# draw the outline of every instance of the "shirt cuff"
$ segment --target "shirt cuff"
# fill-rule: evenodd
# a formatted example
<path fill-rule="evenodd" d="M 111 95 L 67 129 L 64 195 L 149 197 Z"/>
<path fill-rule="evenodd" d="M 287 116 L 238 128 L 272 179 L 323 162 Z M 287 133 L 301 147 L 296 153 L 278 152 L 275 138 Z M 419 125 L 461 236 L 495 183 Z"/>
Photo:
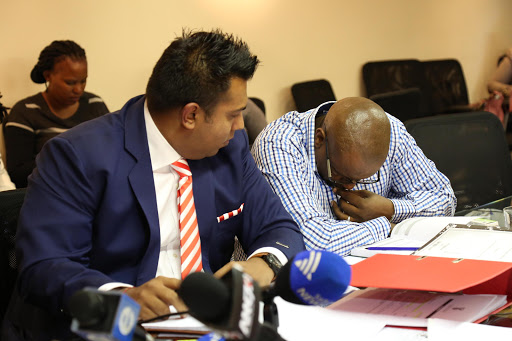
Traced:
<path fill-rule="evenodd" d="M 396 223 L 398 223 L 407 218 L 411 217 L 416 211 L 415 207 L 414 206 L 411 201 L 407 200 L 390 199 L 392 202 L 394 206 L 394 214 L 392 217 L 391 222 Z"/>
<path fill-rule="evenodd" d="M 132 285 L 120 282 L 109 282 L 111 283 L 106 283 L 99 287 L 98 290 L 101 291 L 109 291 L 118 288 L 130 288 L 134 286 Z"/>
<path fill-rule="evenodd" d="M 249 259 L 255 255 L 261 253 L 270 253 L 277 257 L 279 261 L 280 261 L 282 265 L 286 264 L 288 260 L 287 258 L 282 251 L 276 248 L 270 247 L 264 247 L 258 249 L 251 254 L 248 258 Z"/>

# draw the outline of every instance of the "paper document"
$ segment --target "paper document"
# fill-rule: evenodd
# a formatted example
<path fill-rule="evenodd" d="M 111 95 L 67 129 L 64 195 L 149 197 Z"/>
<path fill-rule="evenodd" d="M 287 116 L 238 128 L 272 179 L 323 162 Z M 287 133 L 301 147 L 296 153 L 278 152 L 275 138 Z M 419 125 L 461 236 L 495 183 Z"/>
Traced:
<path fill-rule="evenodd" d="M 470 341 L 493 340 L 512 340 L 512 328 L 503 327 L 479 324 L 435 319 L 430 319 L 428 322 L 428 341 L 448 341 L 459 340 Z"/>
<path fill-rule="evenodd" d="M 369 250 L 368 247 L 391 247 L 396 248 L 407 247 L 420 248 L 435 236 L 449 224 L 467 224 L 474 221 L 478 221 L 478 217 L 472 216 L 471 217 L 463 216 L 461 217 L 419 217 L 407 219 L 396 225 L 391 232 L 390 237 L 375 243 L 354 248 L 350 254 L 353 256 L 366 257 L 370 257 L 375 254 L 379 253 L 398 254 L 412 254 L 415 250 L 402 251 L 404 250 Z"/>
<path fill-rule="evenodd" d="M 512 231 L 462 228 L 464 226 L 457 226 L 457 228 L 448 228 L 419 250 L 414 253 L 414 255 L 439 257 L 458 258 L 472 259 L 494 261 L 512 262 Z"/>
<path fill-rule="evenodd" d="M 185 317 L 177 317 L 175 316 L 163 321 L 154 322 L 146 323 L 142 325 L 147 331 L 152 332 L 169 332 L 182 333 L 202 335 L 210 332 L 211 330 L 205 325 L 189 315 L 185 315 Z"/>
<path fill-rule="evenodd" d="M 285 301 L 279 297 L 275 297 L 275 301 L 278 309 L 279 317 L 279 326 L 278 331 L 283 339 L 291 341 L 303 341 L 336 339 L 351 340 L 376 340 L 376 336 L 385 326 L 385 320 L 376 315 L 373 316 L 350 312 L 338 311 L 316 306 L 309 306 L 293 304 Z"/>
<path fill-rule="evenodd" d="M 406 328 L 388 327 L 390 326 L 383 328 L 379 333 L 372 341 L 398 341 L 396 340 L 405 341 L 431 341 L 428 337 L 428 331 L 416 328 Z"/>
<path fill-rule="evenodd" d="M 418 327 L 426 327 L 428 318 L 438 318 L 457 321 L 473 322 L 487 315 L 506 304 L 506 295 L 473 295 L 451 294 L 421 291 L 392 289 L 369 288 L 354 292 L 333 304 L 328 308 L 337 311 L 360 313 L 380 316 L 386 319 L 387 325 Z"/>

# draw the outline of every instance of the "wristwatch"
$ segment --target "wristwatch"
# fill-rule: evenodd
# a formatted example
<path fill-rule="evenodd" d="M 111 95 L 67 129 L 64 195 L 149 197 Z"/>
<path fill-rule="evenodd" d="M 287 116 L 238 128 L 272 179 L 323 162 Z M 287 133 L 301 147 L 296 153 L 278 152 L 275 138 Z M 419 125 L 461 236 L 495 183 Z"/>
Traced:
<path fill-rule="evenodd" d="M 283 266 L 282 264 L 276 256 L 270 253 L 269 253 L 259 257 L 264 260 L 274 273 L 274 278 L 272 279 L 275 279 L 278 273 L 282 267 Z"/>

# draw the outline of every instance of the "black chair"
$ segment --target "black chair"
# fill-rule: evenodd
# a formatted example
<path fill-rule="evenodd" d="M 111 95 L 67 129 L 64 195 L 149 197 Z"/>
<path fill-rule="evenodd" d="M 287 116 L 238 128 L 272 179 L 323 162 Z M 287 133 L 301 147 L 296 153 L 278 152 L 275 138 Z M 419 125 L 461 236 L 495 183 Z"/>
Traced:
<path fill-rule="evenodd" d="M 363 65 L 362 72 L 363 80 L 366 91 L 368 97 L 378 94 L 411 88 L 422 88 L 422 73 L 420 61 L 416 59 L 402 59 L 400 60 L 395 60 L 373 61 L 368 62 Z"/>
<path fill-rule="evenodd" d="M 407 120 L 421 117 L 421 113 L 420 109 L 421 103 L 421 91 L 417 88 L 411 88 L 377 94 L 368 97 L 373 101 L 382 107 L 387 112 L 404 122 Z"/>
<path fill-rule="evenodd" d="M 265 115 L 266 114 L 266 110 L 265 106 L 264 101 L 259 98 L 255 97 L 249 97 L 249 99 L 253 101 L 262 111 Z"/>
<path fill-rule="evenodd" d="M 292 85 L 291 89 L 293 98 L 295 102 L 298 111 L 303 112 L 312 109 L 325 102 L 330 101 L 335 101 L 336 97 L 328 80 L 323 79 L 315 80 L 297 83 Z"/>
<path fill-rule="evenodd" d="M 17 273 L 17 266 L 14 249 L 15 243 L 15 238 L 18 220 L 19 212 L 23 203 L 26 190 L 26 188 L 0 192 L 0 250 L 1 254 L 0 269 L 0 321 L 2 321 L 4 316 L 16 281 Z"/>
<path fill-rule="evenodd" d="M 462 68 L 458 61 L 454 59 L 443 59 L 439 60 L 422 61 L 423 74 L 427 85 L 426 94 L 428 96 L 429 110 L 431 114 L 466 112 L 470 111 L 466 82 Z"/>
<path fill-rule="evenodd" d="M 457 199 L 457 211 L 479 206 L 512 194 L 512 163 L 502 124 L 496 116 L 487 112 L 467 112 L 453 114 L 439 115 L 410 120 L 404 123 L 406 127 L 426 156 L 435 163 L 437 168 L 449 178 Z"/>
<path fill-rule="evenodd" d="M 429 105 L 425 96 L 427 85 L 424 78 L 422 66 L 420 61 L 416 59 L 400 59 L 398 60 L 370 61 L 364 64 L 362 70 L 363 81 L 367 97 L 375 101 L 375 98 L 384 102 L 388 105 L 388 108 L 384 107 L 382 108 L 394 116 L 398 116 L 393 110 L 398 110 L 399 114 L 404 113 L 402 121 L 413 118 L 425 116 L 429 113 Z M 401 100 L 406 102 L 403 104 L 396 104 Z"/>

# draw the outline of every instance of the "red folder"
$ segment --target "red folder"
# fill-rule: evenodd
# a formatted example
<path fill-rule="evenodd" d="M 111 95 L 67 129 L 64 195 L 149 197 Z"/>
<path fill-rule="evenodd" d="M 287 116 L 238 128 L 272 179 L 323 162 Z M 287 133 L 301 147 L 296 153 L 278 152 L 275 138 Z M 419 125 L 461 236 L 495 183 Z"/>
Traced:
<path fill-rule="evenodd" d="M 462 292 L 466 294 L 495 294 L 512 296 L 512 263 L 505 262 L 447 258 L 409 255 L 378 254 L 352 265 L 352 274 L 351 285 L 357 287 L 368 287 L 445 292 L 449 293 Z"/>

